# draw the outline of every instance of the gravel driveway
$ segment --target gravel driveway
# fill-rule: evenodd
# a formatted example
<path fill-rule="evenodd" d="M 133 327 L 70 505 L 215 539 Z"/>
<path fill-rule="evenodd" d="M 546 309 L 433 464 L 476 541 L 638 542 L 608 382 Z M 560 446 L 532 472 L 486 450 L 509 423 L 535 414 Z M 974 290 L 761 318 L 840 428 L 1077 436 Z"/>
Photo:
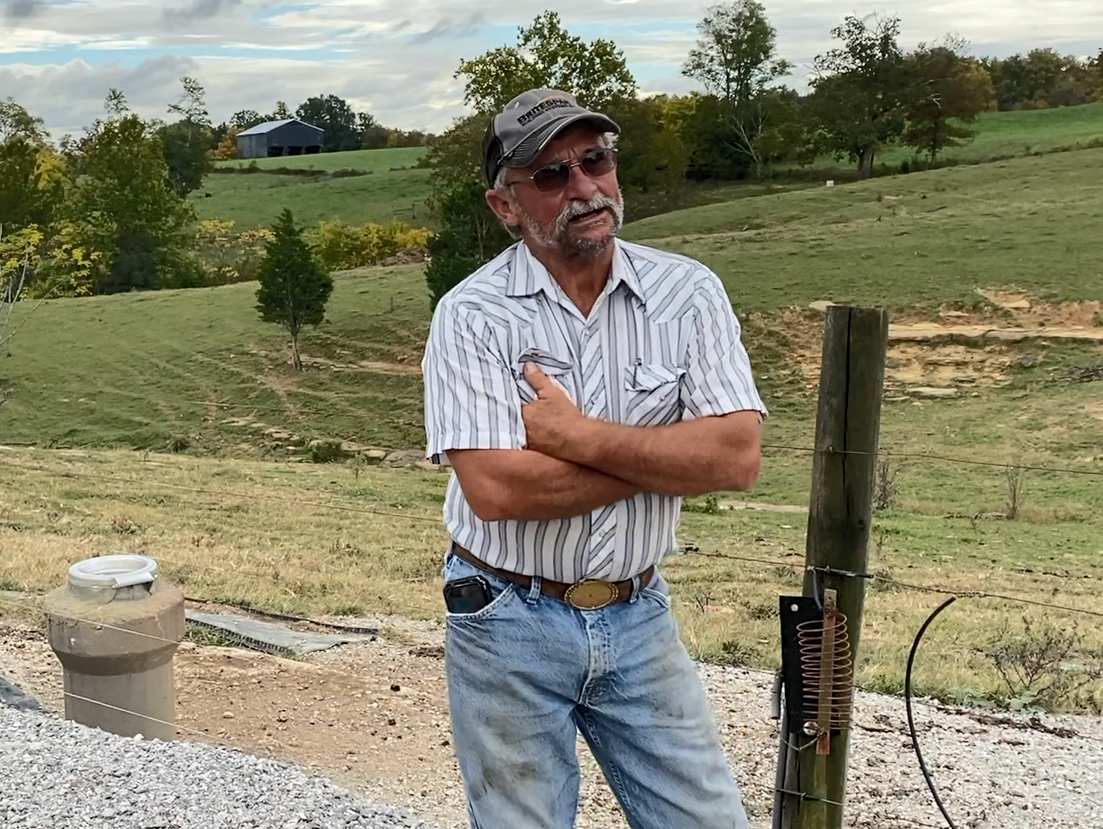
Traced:
<path fill-rule="evenodd" d="M 0 705 L 0 827 L 7 829 L 262 829 L 384 829 L 421 826 L 462 827 L 464 810 L 461 784 L 452 762 L 432 759 L 414 739 L 418 730 L 370 749 L 366 733 L 359 741 L 363 752 L 374 757 L 356 796 L 297 766 L 191 740 L 165 744 L 119 738 L 68 723 L 50 715 Z M 1087 717 L 949 711 L 919 700 L 914 708 L 922 751 L 958 829 L 1103 829 L 1103 720 Z M 901 698 L 862 692 L 857 693 L 845 825 L 851 829 L 913 829 L 917 826 L 946 827 L 920 773 L 907 729 L 905 706 Z M 776 724 L 769 715 L 769 674 L 702 664 L 701 669 L 727 749 L 745 793 L 754 829 L 769 828 L 777 745 Z M 421 692 L 410 700 L 427 719 L 409 721 L 417 730 L 441 719 L 442 732 L 432 734 L 433 741 L 449 735 L 440 660 L 411 655 L 411 648 L 380 640 L 316 655 L 303 687 L 318 689 L 328 675 L 363 678 L 365 686 L 390 684 L 394 675 Z M 579 829 L 624 829 L 625 824 L 591 757 L 584 751 Z M 382 771 L 380 751 L 405 770 L 400 782 L 369 779 Z M 23 659 L 33 648 L 0 648 L 3 659 Z M 440 632 L 426 629 L 423 642 L 437 642 Z M 250 659 L 263 668 L 272 658 L 251 654 Z M 251 682 L 270 682 L 277 673 L 258 675 Z"/>

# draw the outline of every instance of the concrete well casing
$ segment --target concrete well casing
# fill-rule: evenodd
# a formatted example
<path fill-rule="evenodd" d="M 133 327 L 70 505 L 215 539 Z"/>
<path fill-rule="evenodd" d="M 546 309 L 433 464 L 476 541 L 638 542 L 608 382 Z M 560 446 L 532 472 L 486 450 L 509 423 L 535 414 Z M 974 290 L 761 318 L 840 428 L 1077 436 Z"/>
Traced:
<path fill-rule="evenodd" d="M 185 631 L 184 595 L 178 588 L 159 577 L 156 561 L 143 556 L 103 556 L 81 562 L 71 567 L 68 584 L 53 590 L 46 598 L 49 643 L 62 665 L 66 718 L 116 734 L 172 741 L 176 736 L 173 658 Z"/>

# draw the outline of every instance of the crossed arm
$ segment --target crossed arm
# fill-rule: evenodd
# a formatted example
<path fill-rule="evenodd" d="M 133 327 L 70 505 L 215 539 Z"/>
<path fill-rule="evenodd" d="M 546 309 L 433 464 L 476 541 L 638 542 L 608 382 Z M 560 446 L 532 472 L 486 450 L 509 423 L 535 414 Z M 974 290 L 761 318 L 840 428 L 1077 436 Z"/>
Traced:
<path fill-rule="evenodd" d="M 702 286 L 690 385 L 694 419 L 668 425 L 643 427 L 611 423 L 585 416 L 561 389 L 534 366 L 526 366 L 525 375 L 538 397 L 517 411 L 514 380 L 508 367 L 486 347 L 490 329 L 472 313 L 437 313 L 423 367 L 435 404 L 427 407 L 431 451 L 446 451 L 467 500 L 483 521 L 568 518 L 647 492 L 679 496 L 748 489 L 757 481 L 761 468 L 761 403 L 755 391 L 731 306 L 717 278 Z M 729 375 L 733 367 L 746 373 L 744 391 L 735 390 Z M 442 423 L 442 410 L 461 422 Z M 523 432 L 527 441 L 522 448 L 513 436 Z"/>
<path fill-rule="evenodd" d="M 584 417 L 564 393 L 553 387 L 548 397 L 541 396 L 523 409 L 530 447 L 518 450 L 466 450 L 449 452 L 449 458 L 475 514 L 483 520 L 568 518 L 649 491 L 686 497 L 715 491 L 741 491 L 756 483 L 761 467 L 760 441 L 761 417 L 757 412 L 742 412 L 656 427 L 631 427 Z"/>

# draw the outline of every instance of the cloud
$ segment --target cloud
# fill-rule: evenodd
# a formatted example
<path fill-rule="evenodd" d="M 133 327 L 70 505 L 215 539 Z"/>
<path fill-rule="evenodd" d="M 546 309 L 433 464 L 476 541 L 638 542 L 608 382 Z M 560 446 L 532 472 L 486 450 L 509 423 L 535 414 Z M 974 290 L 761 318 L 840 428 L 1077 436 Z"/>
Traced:
<path fill-rule="evenodd" d="M 7 0 L 4 6 L 4 17 L 11 21 L 26 20 L 33 16 L 43 8 L 44 4 L 44 0 Z"/>
<path fill-rule="evenodd" d="M 188 6 L 181 8 L 165 8 L 163 15 L 165 22 L 169 24 L 180 24 L 213 18 L 242 4 L 243 0 L 193 0 Z"/>
<path fill-rule="evenodd" d="M 496 5 L 479 0 L 72 0 L 62 3 L 39 0 L 0 0 L 0 88 L 32 108 L 55 134 L 77 131 L 101 114 L 104 95 L 111 86 L 123 89 L 135 110 L 147 117 L 165 117 L 167 103 L 179 98 L 179 76 L 194 76 L 205 87 L 211 117 L 220 122 L 239 109 L 270 110 L 279 99 L 293 105 L 311 95 L 335 93 L 392 127 L 440 131 L 465 112 L 462 84 L 452 76 L 460 61 L 517 41 L 518 27 L 527 26 L 547 7 L 545 0 L 514 0 Z M 1047 0 L 1046 15 L 1037 16 L 1035 0 L 913 0 L 902 13 L 901 45 L 907 49 L 954 32 L 972 41 L 972 54 L 1001 56 L 1043 45 L 1078 54 L 1096 54 L 1101 43 L 1082 34 L 1103 31 L 1103 4 L 1076 0 Z M 555 4 L 566 30 L 587 40 L 610 38 L 624 51 L 630 69 L 645 92 L 683 93 L 695 85 L 680 73 L 706 4 L 672 0 L 637 2 L 561 0 Z M 769 0 L 766 11 L 778 34 L 778 52 L 797 66 L 788 82 L 803 87 L 814 56 L 832 46 L 830 30 L 857 9 L 847 0 Z M 34 15 L 4 27 L 14 12 Z"/>
<path fill-rule="evenodd" d="M 458 37 L 471 34 L 484 24 L 485 20 L 482 11 L 475 11 L 459 22 L 455 24 L 451 17 L 447 16 L 442 18 L 428 30 L 417 35 L 413 38 L 412 43 L 416 45 L 421 45 L 437 39 L 453 36 Z"/>

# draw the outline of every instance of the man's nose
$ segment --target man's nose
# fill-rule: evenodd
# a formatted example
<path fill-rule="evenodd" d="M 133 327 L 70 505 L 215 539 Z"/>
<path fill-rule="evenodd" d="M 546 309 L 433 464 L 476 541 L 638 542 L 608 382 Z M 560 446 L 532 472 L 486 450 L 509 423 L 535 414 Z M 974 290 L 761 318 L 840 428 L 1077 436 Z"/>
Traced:
<path fill-rule="evenodd" d="M 596 181 L 584 172 L 580 164 L 570 168 L 570 175 L 565 193 L 569 198 L 587 200 L 593 197 L 598 191 Z"/>

